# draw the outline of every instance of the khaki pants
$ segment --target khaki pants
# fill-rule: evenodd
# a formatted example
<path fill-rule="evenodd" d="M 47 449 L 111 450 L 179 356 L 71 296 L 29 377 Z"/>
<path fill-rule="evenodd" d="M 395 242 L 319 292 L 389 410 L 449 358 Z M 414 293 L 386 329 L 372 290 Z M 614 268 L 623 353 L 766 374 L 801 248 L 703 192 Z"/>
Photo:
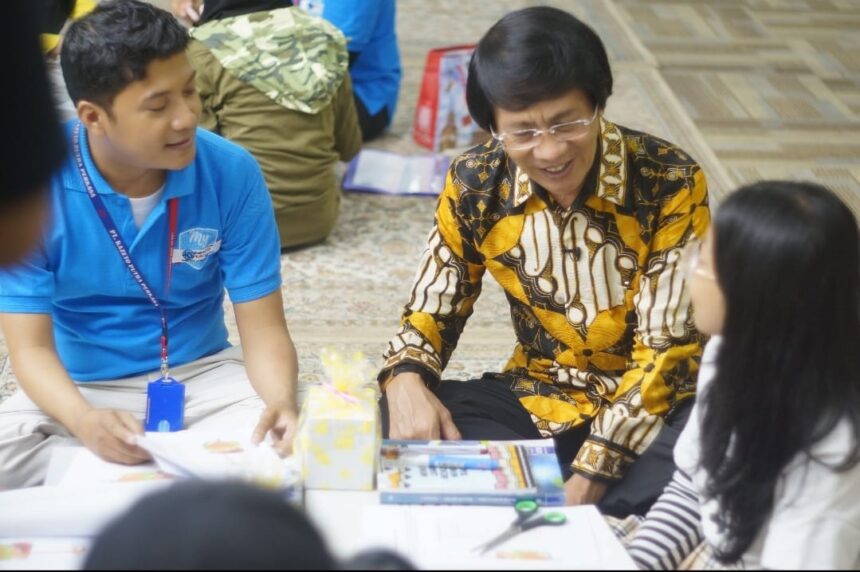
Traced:
<path fill-rule="evenodd" d="M 218 353 L 172 369 L 171 376 L 186 386 L 185 421 L 186 429 L 246 428 L 250 436 L 264 407 L 249 381 L 245 370 L 241 347 L 232 347 Z M 20 487 L 41 485 L 45 478 L 53 448 L 80 444 L 64 426 L 41 411 L 20 389 L 0 406 L 0 490 Z M 93 407 L 129 411 L 142 421 L 145 415 L 147 383 L 160 377 L 158 371 L 117 380 L 80 383 L 78 387 L 83 395 Z"/>

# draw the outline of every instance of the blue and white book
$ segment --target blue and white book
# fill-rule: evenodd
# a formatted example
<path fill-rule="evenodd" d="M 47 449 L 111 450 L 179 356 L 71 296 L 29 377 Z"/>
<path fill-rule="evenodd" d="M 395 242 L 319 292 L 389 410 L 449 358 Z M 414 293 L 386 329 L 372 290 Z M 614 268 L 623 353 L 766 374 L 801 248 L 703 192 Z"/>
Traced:
<path fill-rule="evenodd" d="M 497 441 L 418 441 L 384 440 L 377 482 L 381 504 L 452 504 L 475 505 L 513 505 L 517 500 L 532 499 L 545 506 L 564 505 L 564 484 L 552 439 L 539 440 Z"/>

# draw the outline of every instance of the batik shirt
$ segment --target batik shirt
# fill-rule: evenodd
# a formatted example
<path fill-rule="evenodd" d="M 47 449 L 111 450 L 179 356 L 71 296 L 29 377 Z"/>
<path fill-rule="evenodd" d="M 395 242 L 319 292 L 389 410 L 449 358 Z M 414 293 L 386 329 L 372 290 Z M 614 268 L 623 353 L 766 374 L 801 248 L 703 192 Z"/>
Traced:
<path fill-rule="evenodd" d="M 706 184 L 702 169 L 682 150 L 666 141 L 601 120 L 601 134 L 597 157 L 579 197 L 567 210 L 561 207 L 507 156 L 500 144 L 492 141 L 468 151 L 453 162 L 437 207 L 436 217 L 400 327 L 386 351 L 381 381 L 398 365 L 420 366 L 430 384 L 439 379 L 479 295 L 486 270 L 501 284 L 509 301 L 517 342 L 503 374 L 543 436 L 551 436 L 592 421 L 590 434 L 573 463 L 572 470 L 593 479 L 618 480 L 660 432 L 664 416 L 682 400 L 693 396 L 703 342 L 693 326 L 689 295 L 679 262 L 683 245 L 693 236 L 702 236 L 710 222 Z"/>

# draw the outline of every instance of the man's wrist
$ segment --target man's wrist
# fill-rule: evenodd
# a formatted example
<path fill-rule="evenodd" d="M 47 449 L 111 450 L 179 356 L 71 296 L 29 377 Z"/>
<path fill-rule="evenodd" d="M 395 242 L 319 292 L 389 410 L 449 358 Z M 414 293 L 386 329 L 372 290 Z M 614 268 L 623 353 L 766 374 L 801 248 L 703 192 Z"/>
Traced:
<path fill-rule="evenodd" d="M 76 404 L 57 416 L 58 421 L 74 435 L 77 437 L 80 429 L 80 424 L 86 415 L 95 408 L 87 402 L 85 401 L 82 403 Z"/>
<path fill-rule="evenodd" d="M 296 399 L 288 396 L 284 397 L 278 397 L 267 399 L 263 398 L 264 405 L 269 408 L 285 409 L 297 412 L 298 408 Z"/>
<path fill-rule="evenodd" d="M 570 464 L 571 474 L 571 478 L 577 476 L 593 483 L 609 485 L 620 480 L 624 475 L 619 475 L 611 477 L 604 474 L 598 474 L 587 472 L 579 468 L 574 462 Z"/>
<path fill-rule="evenodd" d="M 389 371 L 387 377 L 381 377 L 380 388 L 383 393 L 387 390 L 393 380 L 401 373 L 413 373 L 418 375 L 421 379 L 426 388 L 431 389 L 436 386 L 439 382 L 438 378 L 422 366 L 409 362 L 405 362 L 392 367 Z"/>

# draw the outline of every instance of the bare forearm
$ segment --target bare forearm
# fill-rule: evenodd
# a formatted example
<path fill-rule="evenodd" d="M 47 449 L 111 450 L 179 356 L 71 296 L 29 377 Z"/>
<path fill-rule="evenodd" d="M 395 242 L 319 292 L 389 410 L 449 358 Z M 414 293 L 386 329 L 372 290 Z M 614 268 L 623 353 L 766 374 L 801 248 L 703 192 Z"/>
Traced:
<path fill-rule="evenodd" d="M 33 347 L 23 348 L 11 354 L 11 360 L 20 386 L 27 396 L 44 412 L 58 421 L 70 430 L 84 413 L 91 408 L 67 373 L 55 351 L 46 347 Z"/>
<path fill-rule="evenodd" d="M 267 407 L 283 411 L 285 409 L 296 412 L 296 391 L 298 371 L 296 350 L 290 336 L 283 312 L 283 303 L 280 289 L 266 296 L 253 301 L 236 304 L 234 308 L 239 334 L 243 347 L 246 369 L 250 382 Z"/>
<path fill-rule="evenodd" d="M 53 339 L 51 317 L 47 314 L 0 314 L 0 324 L 7 338 L 10 357 L 23 390 L 41 410 L 61 423 L 88 448 L 107 461 L 129 464 L 136 464 L 150 459 L 149 454 L 135 446 L 134 439 L 136 434 L 143 434 L 140 422 L 130 412 L 94 408 L 86 401 L 61 362 Z"/>
<path fill-rule="evenodd" d="M 287 403 L 291 408 L 296 408 L 296 393 L 298 372 L 297 357 L 294 345 L 285 328 L 276 324 L 255 331 L 250 340 L 243 339 L 243 349 L 247 373 L 251 384 L 266 404 L 271 406 L 276 403 Z"/>

